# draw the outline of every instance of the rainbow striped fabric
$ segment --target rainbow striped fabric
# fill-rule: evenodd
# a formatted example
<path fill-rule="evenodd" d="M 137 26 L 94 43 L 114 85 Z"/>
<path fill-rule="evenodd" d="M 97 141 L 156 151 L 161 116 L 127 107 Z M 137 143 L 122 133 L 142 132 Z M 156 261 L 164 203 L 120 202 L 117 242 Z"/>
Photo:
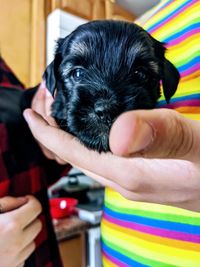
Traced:
<path fill-rule="evenodd" d="M 103 267 L 149 266 L 170 267 L 168 266 L 196 267 L 200 267 L 200 213 L 163 205 L 135 202 L 127 200 L 118 193 L 108 188 L 105 193 L 105 202 L 104 213 L 101 226 L 102 234 L 102 239 Z M 168 42 L 167 46 L 168 50 L 166 56 L 179 70 L 181 77 L 180 83 L 177 92 L 168 106 L 162 96 L 157 107 L 165 107 L 175 109 L 190 118 L 200 120 L 200 1 L 188 0 L 181 0 L 169 1 L 163 1 L 151 11 L 150 11 L 137 22 L 146 29 L 157 39 L 163 42 Z"/>

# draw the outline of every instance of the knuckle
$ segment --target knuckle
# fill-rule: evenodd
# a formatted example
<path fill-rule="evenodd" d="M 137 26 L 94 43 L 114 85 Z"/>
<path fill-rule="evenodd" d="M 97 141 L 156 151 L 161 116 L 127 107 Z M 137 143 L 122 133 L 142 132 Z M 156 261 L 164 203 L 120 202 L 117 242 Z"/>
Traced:
<path fill-rule="evenodd" d="M 33 253 L 33 252 L 36 248 L 36 246 L 35 242 L 32 242 L 29 246 L 29 255 Z"/>
<path fill-rule="evenodd" d="M 20 229 L 20 226 L 17 221 L 11 220 L 9 220 L 5 226 L 5 230 L 11 233 L 10 234 L 12 234 L 12 233 L 18 231 L 16 230 Z"/>
<path fill-rule="evenodd" d="M 172 156 L 174 157 L 178 157 L 176 156 L 182 157 L 188 154 L 192 151 L 194 144 L 193 132 L 192 131 L 188 125 L 183 121 L 182 117 L 178 114 L 175 115 L 177 116 L 173 116 L 173 121 L 172 125 L 174 133 L 175 134 L 173 135 L 178 137 L 173 139 L 175 140 L 171 140 L 168 152 L 168 157 Z"/>
<path fill-rule="evenodd" d="M 126 170 L 123 175 L 124 178 L 119 180 L 121 180 L 121 185 L 125 190 L 133 192 L 137 192 L 141 190 L 142 185 L 140 180 L 139 180 L 136 175 L 135 177 L 133 174 L 133 169 L 129 167 L 130 168 L 126 168 Z"/>
<path fill-rule="evenodd" d="M 37 201 L 35 204 L 35 212 L 41 213 L 42 209 L 42 208 L 41 204 Z"/>
<path fill-rule="evenodd" d="M 42 229 L 42 222 L 39 220 L 37 220 L 37 232 L 39 233 Z"/>
<path fill-rule="evenodd" d="M 41 204 L 35 197 L 31 196 L 30 197 L 30 201 L 33 208 L 34 212 L 39 213 L 42 211 L 42 207 Z"/>
<path fill-rule="evenodd" d="M 61 165 L 65 165 L 66 163 L 66 162 L 58 157 L 55 156 L 55 159 L 57 163 Z"/>

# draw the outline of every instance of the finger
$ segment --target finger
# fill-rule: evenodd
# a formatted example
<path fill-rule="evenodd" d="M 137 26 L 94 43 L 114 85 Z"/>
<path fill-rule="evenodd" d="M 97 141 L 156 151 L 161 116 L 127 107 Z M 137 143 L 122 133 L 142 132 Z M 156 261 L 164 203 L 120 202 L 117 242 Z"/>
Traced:
<path fill-rule="evenodd" d="M 55 160 L 58 164 L 62 165 L 66 165 L 67 164 L 66 161 L 63 160 L 57 156 L 55 156 Z"/>
<path fill-rule="evenodd" d="M 30 242 L 34 241 L 34 240 L 40 232 L 42 229 L 42 224 L 40 220 L 38 219 L 37 219 L 34 221 L 23 230 L 23 248 L 27 246 L 27 245 L 31 243 Z"/>
<path fill-rule="evenodd" d="M 51 107 L 53 103 L 54 100 L 51 94 L 47 88 L 45 88 L 45 112 L 46 116 L 51 116 Z"/>
<path fill-rule="evenodd" d="M 15 267 L 23 267 L 25 264 L 25 262 L 23 262 L 19 264 Z"/>
<path fill-rule="evenodd" d="M 49 160 L 54 160 L 55 158 L 55 154 L 50 151 L 50 150 L 45 147 L 39 142 L 38 142 L 41 149 L 46 158 L 51 159 Z"/>
<path fill-rule="evenodd" d="M 22 229 L 23 229 L 36 219 L 41 212 L 42 210 L 41 204 L 39 202 L 36 198 L 31 196 L 27 196 L 28 200 L 28 202 L 16 210 L 12 211 L 12 215 L 14 220 L 16 220 Z"/>
<path fill-rule="evenodd" d="M 171 158 L 193 160 L 199 159 L 200 149 L 199 142 L 200 144 L 200 126 L 199 122 L 187 119 L 182 116 L 177 112 L 166 109 L 156 109 L 158 110 L 132 111 L 122 114 L 115 122 L 111 130 L 110 137 L 110 146 L 113 153 L 122 156 L 130 156 L 139 152 L 142 156 L 150 158 Z"/>
<path fill-rule="evenodd" d="M 127 160 L 123 158 L 119 158 L 109 153 L 102 153 L 101 156 L 98 152 L 89 150 L 84 146 L 73 136 L 63 131 L 63 130 L 52 127 L 38 114 L 29 109 L 24 111 L 24 115 L 35 138 L 51 151 L 55 153 L 60 158 L 66 162 L 70 163 L 71 165 L 75 165 L 88 170 L 104 177 L 108 176 L 116 181 L 121 179 L 119 169 L 123 164 L 123 168 L 127 172 L 131 173 L 129 164 L 127 164 Z M 114 168 L 110 169 L 111 164 Z M 137 173 L 137 167 L 134 172 Z"/>
<path fill-rule="evenodd" d="M 43 116 L 45 116 L 45 87 L 43 83 L 44 82 L 42 82 L 39 87 L 32 101 L 31 106 L 33 109 L 34 110 Z"/>
<path fill-rule="evenodd" d="M 66 163 L 65 161 L 61 159 L 48 149 L 45 147 L 39 142 L 38 142 L 41 149 L 46 158 L 51 159 L 49 160 L 54 160 L 61 165 L 65 165 Z"/>
<path fill-rule="evenodd" d="M 34 251 L 36 247 L 35 243 L 33 242 L 32 242 L 24 248 L 20 253 L 18 259 L 19 263 L 24 262 L 25 262 Z"/>
<path fill-rule="evenodd" d="M 7 197 L 0 198 L 0 213 L 2 213 L 6 212 L 11 211 L 18 208 L 27 203 L 28 199 L 25 197 L 15 197 L 5 196 Z"/>
<path fill-rule="evenodd" d="M 52 116 L 46 116 L 45 119 L 48 123 L 50 125 L 57 128 L 59 127 L 55 120 Z"/>
<path fill-rule="evenodd" d="M 120 184 L 116 183 L 115 182 L 91 172 L 84 169 L 81 169 L 79 168 L 83 173 L 92 178 L 96 181 L 108 188 L 111 188 L 122 195 L 124 197 L 127 199 L 135 201 L 139 201 L 143 200 L 144 201 L 142 198 L 143 196 L 139 191 L 139 193 L 135 191 L 136 192 L 125 189 L 122 185 L 121 187 Z M 77 169 L 77 166 L 73 166 L 76 167 Z"/>

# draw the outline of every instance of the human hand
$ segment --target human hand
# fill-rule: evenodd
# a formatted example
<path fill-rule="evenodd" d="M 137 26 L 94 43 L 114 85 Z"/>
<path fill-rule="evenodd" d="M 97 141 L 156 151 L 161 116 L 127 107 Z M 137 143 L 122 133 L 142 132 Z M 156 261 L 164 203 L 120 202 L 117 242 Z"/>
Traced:
<path fill-rule="evenodd" d="M 44 81 L 42 81 L 36 93 L 33 98 L 31 105 L 31 108 L 43 117 L 49 124 L 50 125 L 57 128 L 58 127 L 56 123 L 56 122 L 51 115 L 51 106 L 53 102 L 53 98 L 46 87 Z M 66 164 L 66 162 L 62 160 L 54 153 L 47 148 L 40 142 L 38 140 L 38 143 L 43 153 L 48 159 L 55 160 L 60 164 Z"/>
<path fill-rule="evenodd" d="M 142 157 L 149 158 L 181 159 L 188 160 L 194 162 L 200 163 L 200 122 L 183 117 L 180 113 L 169 109 L 155 109 L 157 110 L 148 111 L 144 110 L 127 112 L 121 115 L 116 121 L 111 129 L 110 138 L 110 144 L 112 152 L 117 155 L 129 157 L 141 155 Z"/>
<path fill-rule="evenodd" d="M 0 218 L 0 267 L 20 267 L 24 266 L 25 261 L 32 253 L 35 249 L 34 239 L 35 239 L 42 228 L 42 225 L 39 219 L 37 218 L 41 211 L 41 205 L 35 197 L 29 196 L 24 197 L 20 198 L 16 198 L 7 196 L 7 197 L 0 198 L 0 211 L 1 209 Z"/>
<path fill-rule="evenodd" d="M 50 150 L 57 154 L 59 157 L 77 167 L 101 183 L 114 189 L 130 200 L 165 204 L 192 210 L 196 211 L 200 211 L 200 160 L 199 156 L 200 130 L 200 123 L 185 118 L 176 112 L 171 110 L 159 109 L 161 110 L 135 111 L 131 111 L 120 116 L 113 125 L 110 136 L 110 146 L 113 153 L 99 154 L 97 152 L 89 150 L 85 147 L 71 135 L 61 130 L 51 126 L 37 114 L 29 110 L 25 110 L 25 115 L 34 136 Z"/>

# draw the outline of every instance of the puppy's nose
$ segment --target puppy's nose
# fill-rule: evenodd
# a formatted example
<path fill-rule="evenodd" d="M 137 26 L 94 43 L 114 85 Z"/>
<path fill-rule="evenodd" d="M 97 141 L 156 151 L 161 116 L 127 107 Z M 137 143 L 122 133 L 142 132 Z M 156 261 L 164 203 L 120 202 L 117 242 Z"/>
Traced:
<path fill-rule="evenodd" d="M 100 119 L 109 123 L 111 120 L 109 112 L 110 112 L 110 107 L 109 103 L 106 102 L 108 101 L 100 101 L 96 102 L 94 106 L 94 110 L 96 114 Z"/>

